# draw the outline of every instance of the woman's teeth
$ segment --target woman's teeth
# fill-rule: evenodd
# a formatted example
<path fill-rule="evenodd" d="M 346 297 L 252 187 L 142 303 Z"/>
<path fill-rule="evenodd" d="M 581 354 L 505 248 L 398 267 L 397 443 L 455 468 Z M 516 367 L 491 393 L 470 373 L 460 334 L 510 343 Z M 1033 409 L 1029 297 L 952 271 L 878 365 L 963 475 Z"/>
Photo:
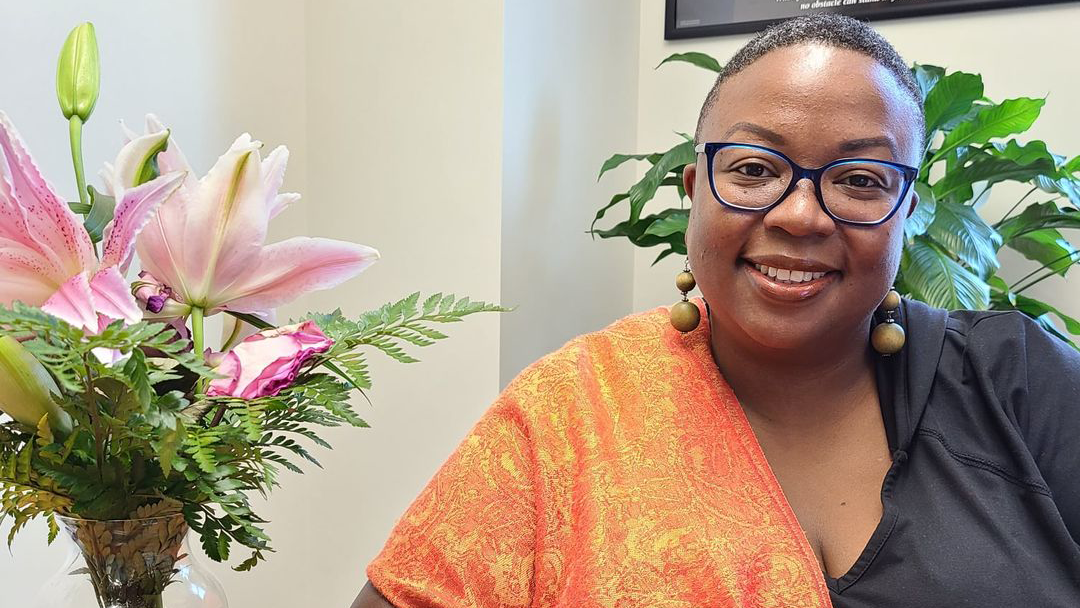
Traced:
<path fill-rule="evenodd" d="M 827 272 L 816 272 L 776 268 L 761 264 L 754 264 L 754 267 L 760 272 L 781 283 L 797 283 L 808 282 L 823 277 Z"/>

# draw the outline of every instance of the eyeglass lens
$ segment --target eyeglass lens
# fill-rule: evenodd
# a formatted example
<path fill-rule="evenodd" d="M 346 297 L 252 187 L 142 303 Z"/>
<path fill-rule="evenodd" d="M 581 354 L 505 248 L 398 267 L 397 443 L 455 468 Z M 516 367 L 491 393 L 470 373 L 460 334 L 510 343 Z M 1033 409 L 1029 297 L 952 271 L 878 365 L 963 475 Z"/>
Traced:
<path fill-rule="evenodd" d="M 889 215 L 901 194 L 905 184 L 905 174 L 896 167 L 871 161 L 847 161 L 833 166 L 826 170 L 820 179 L 821 194 L 824 204 L 832 214 L 841 219 L 856 222 L 876 222 Z M 731 146 L 716 150 L 713 162 L 713 183 L 717 196 L 726 204 L 747 209 L 765 208 L 778 201 L 787 189 L 793 177 L 793 169 L 787 160 L 768 151 L 749 147 Z"/>

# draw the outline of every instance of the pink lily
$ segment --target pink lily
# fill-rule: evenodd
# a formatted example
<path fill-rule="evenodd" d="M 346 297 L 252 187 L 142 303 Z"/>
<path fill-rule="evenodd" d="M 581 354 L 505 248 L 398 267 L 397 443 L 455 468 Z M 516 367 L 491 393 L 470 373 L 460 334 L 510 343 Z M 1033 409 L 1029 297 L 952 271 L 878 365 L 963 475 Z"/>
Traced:
<path fill-rule="evenodd" d="M 93 243 L 78 217 L 42 176 L 20 136 L 5 114 L 0 111 L 0 304 L 9 305 L 16 300 L 42 309 L 88 332 L 96 333 L 113 320 L 122 319 L 129 323 L 139 322 L 142 315 L 123 275 L 131 261 L 135 238 L 151 214 L 179 185 L 183 175 L 163 176 L 125 192 L 117 202 L 114 219 L 105 231 L 103 254 L 99 262 Z"/>
<path fill-rule="evenodd" d="M 265 241 L 269 221 L 300 195 L 279 192 L 288 158 L 288 150 L 281 145 L 262 160 L 259 151 L 262 144 L 243 133 L 202 179 L 196 179 L 178 147 L 170 138 L 167 149 L 157 157 L 161 172 L 184 172 L 187 176 L 178 190 L 160 206 L 137 240 L 137 252 L 144 268 L 166 288 L 175 302 L 208 315 L 225 310 L 261 314 L 311 291 L 333 287 L 355 276 L 379 258 L 376 250 L 367 246 L 321 238 L 297 237 L 267 245 Z M 140 153 L 128 150 L 139 145 L 136 137 L 124 149 L 109 172 L 114 192 L 125 191 Z M 151 133 L 167 133 L 155 117 L 147 116 L 147 130 Z"/>

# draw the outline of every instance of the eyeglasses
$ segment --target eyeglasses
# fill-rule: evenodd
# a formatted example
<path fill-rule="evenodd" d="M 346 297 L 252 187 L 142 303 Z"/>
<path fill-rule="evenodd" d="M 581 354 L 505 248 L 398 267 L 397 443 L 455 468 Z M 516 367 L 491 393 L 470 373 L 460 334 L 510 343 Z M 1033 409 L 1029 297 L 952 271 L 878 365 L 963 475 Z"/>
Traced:
<path fill-rule="evenodd" d="M 779 151 L 757 145 L 725 142 L 709 142 L 696 145 L 695 152 L 706 155 L 710 187 L 715 198 L 724 205 L 739 210 L 767 212 L 784 200 L 803 178 L 813 181 L 818 202 L 827 215 L 837 221 L 853 225 L 874 226 L 886 222 L 897 210 L 909 191 L 918 173 L 917 168 L 884 160 L 861 158 L 838 159 L 816 169 L 803 168 Z"/>

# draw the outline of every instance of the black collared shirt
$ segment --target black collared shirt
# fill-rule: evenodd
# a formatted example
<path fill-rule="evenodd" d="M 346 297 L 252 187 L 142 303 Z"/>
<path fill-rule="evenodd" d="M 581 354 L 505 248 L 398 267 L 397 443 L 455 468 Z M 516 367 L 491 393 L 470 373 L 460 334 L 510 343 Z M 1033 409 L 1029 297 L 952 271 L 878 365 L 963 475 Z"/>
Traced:
<path fill-rule="evenodd" d="M 879 395 L 893 461 L 882 488 L 883 517 L 862 555 L 847 574 L 827 581 L 835 608 L 936 607 L 1080 607 L 1080 353 L 1045 332 L 1023 314 L 1012 312 L 946 312 L 906 300 L 902 309 L 908 340 L 902 353 L 882 360 L 878 370 Z"/>

